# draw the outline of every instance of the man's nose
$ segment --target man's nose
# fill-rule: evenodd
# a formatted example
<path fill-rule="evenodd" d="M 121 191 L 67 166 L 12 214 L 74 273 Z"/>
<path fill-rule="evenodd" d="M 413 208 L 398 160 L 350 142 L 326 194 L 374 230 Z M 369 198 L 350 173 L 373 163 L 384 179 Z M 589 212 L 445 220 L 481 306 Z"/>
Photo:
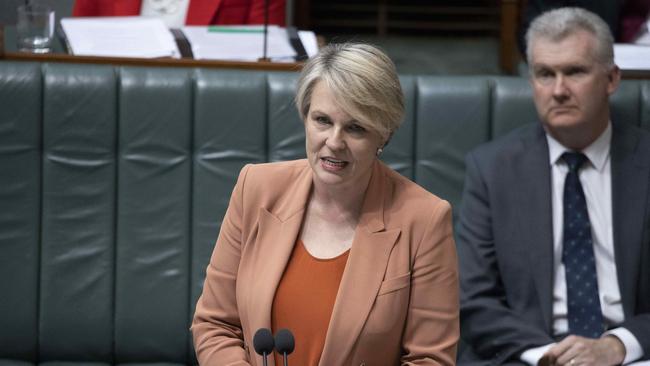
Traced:
<path fill-rule="evenodd" d="M 564 76 L 560 75 L 555 78 L 555 81 L 553 85 L 553 96 L 556 98 L 564 98 L 568 97 L 569 91 L 566 84 L 566 80 Z"/>

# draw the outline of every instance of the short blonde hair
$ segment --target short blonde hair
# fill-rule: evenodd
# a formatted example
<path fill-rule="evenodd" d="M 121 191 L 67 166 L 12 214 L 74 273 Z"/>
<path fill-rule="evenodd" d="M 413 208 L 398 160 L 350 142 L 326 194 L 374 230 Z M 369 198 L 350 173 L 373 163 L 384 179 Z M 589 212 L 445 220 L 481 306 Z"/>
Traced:
<path fill-rule="evenodd" d="M 310 109 L 311 97 L 314 87 L 318 81 L 323 81 L 334 95 L 339 106 L 348 114 L 362 125 L 377 132 L 383 139 L 385 144 L 400 125 L 404 114 L 404 97 L 394 64 L 386 54 L 378 48 L 369 44 L 353 43 L 329 44 L 321 50 L 318 54 L 307 62 L 303 69 L 298 82 L 296 100 L 296 105 L 301 117 L 304 121 Z"/>

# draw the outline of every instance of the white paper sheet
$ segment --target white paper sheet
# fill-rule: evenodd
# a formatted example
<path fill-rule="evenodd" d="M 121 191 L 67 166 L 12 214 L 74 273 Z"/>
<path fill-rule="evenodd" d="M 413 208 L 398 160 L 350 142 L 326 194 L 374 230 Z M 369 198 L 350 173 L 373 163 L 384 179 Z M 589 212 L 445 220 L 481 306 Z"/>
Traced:
<path fill-rule="evenodd" d="M 264 55 L 264 35 L 262 26 L 186 26 L 181 29 L 191 45 L 193 54 L 195 59 L 216 59 L 225 60 L 256 61 Z M 297 54 L 289 42 L 286 30 L 277 26 L 268 26 L 268 50 L 267 57 L 274 59 L 290 59 Z"/>
<path fill-rule="evenodd" d="M 129 57 L 146 58 L 169 57 L 179 58 L 180 54 L 176 45 L 173 35 L 160 19 L 147 17 L 136 16 L 132 17 L 111 17 L 65 18 L 60 21 L 70 48 L 74 55 L 115 57 Z"/>
<path fill-rule="evenodd" d="M 614 47 L 615 63 L 623 70 L 650 70 L 650 46 L 627 44 L 615 44 Z"/>
<path fill-rule="evenodd" d="M 313 31 L 298 31 L 298 35 L 309 58 L 315 56 L 318 52 L 318 48 L 317 39 Z"/>

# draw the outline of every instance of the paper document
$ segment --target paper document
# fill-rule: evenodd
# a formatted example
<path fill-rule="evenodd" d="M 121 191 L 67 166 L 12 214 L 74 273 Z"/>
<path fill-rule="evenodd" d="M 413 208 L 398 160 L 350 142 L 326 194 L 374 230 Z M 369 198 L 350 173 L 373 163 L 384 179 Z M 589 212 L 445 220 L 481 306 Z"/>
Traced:
<path fill-rule="evenodd" d="M 627 44 L 615 44 L 614 49 L 615 63 L 623 70 L 650 70 L 650 46 Z"/>
<path fill-rule="evenodd" d="M 318 53 L 318 46 L 316 37 L 314 32 L 310 31 L 297 31 L 302 44 L 306 52 L 308 57 L 310 58 L 314 56 Z"/>
<path fill-rule="evenodd" d="M 184 26 L 182 30 L 191 45 L 193 54 L 195 59 L 213 59 L 247 61 L 256 61 L 264 56 L 264 35 L 263 26 Z M 296 54 L 288 39 L 286 29 L 276 26 L 268 26 L 268 34 L 267 57 L 279 61 L 285 59 L 291 61 Z"/>
<path fill-rule="evenodd" d="M 65 18 L 60 21 L 66 36 L 69 48 L 74 55 L 116 57 L 126 57 L 147 58 L 170 57 L 179 58 L 180 54 L 173 36 L 161 19 L 147 17 L 136 16 L 132 17 L 99 17 L 77 18 Z"/>

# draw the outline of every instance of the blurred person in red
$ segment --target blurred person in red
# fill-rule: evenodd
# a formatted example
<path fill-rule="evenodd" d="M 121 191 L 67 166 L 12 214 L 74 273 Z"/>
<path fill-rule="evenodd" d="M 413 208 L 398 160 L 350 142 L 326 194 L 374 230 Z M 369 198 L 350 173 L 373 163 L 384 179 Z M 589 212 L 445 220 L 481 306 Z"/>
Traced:
<path fill-rule="evenodd" d="M 265 16 L 265 0 L 259 0 L 76 0 L 73 9 L 73 16 L 85 17 L 90 16 L 131 16 L 140 15 L 161 17 L 169 27 L 179 27 L 183 25 L 212 25 L 216 24 L 225 25 L 264 24 Z M 268 0 L 268 18 L 269 24 L 285 26 L 285 0 Z"/>

